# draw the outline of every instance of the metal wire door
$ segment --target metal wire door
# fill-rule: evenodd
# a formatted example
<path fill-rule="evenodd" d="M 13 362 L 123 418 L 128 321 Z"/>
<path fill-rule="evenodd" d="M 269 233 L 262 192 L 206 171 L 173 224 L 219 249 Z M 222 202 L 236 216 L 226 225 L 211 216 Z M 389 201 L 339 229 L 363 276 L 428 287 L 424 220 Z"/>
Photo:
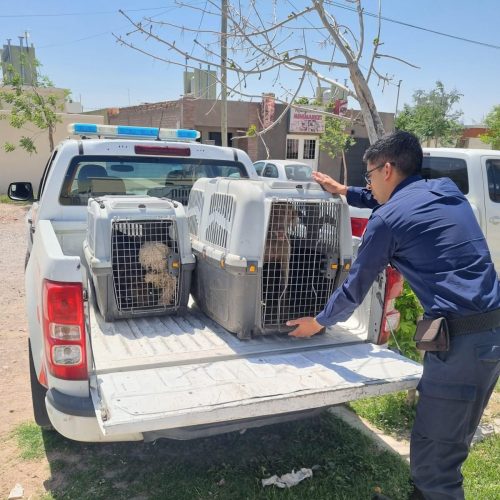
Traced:
<path fill-rule="evenodd" d="M 339 249 L 339 234 L 340 206 L 332 201 L 305 201 L 293 200 L 272 201 L 267 229 L 261 280 L 261 316 L 263 328 L 281 330 L 289 319 L 307 316 L 314 316 L 321 311 L 334 289 L 334 276 L 327 271 L 332 262 L 338 261 Z"/>
<path fill-rule="evenodd" d="M 157 311 L 173 309 L 178 306 L 179 290 L 179 276 L 180 270 L 178 242 L 176 224 L 172 219 L 158 219 L 156 220 L 113 221 L 111 235 L 112 265 L 114 292 L 117 309 L 124 312 L 143 311 Z"/>

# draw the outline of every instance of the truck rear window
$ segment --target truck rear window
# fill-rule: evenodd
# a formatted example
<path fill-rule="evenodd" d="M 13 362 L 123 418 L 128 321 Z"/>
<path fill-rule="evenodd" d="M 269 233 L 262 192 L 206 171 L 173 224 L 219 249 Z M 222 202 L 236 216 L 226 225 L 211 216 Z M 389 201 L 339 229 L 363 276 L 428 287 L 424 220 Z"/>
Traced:
<path fill-rule="evenodd" d="M 469 191 L 469 186 L 466 161 L 462 159 L 450 157 L 440 157 L 424 156 L 422 168 L 422 176 L 427 179 L 434 179 L 444 177 L 448 177 L 456 184 L 463 194 L 467 194 Z"/>
<path fill-rule="evenodd" d="M 187 159 L 156 157 L 146 158 L 140 157 L 80 156 L 74 158 L 68 168 L 60 195 L 60 204 L 65 205 L 87 205 L 89 197 L 103 196 L 108 194 L 127 195 L 146 195 L 169 198 L 187 205 L 190 191 L 195 181 L 203 177 L 213 178 L 215 177 L 248 178 L 247 170 L 242 163 L 230 161 L 186 158 Z"/>

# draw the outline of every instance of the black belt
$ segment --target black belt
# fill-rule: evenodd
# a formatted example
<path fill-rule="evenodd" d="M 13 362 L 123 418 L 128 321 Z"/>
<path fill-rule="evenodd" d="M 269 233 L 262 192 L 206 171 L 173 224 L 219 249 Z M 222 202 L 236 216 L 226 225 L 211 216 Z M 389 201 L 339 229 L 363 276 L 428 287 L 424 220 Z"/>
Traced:
<path fill-rule="evenodd" d="M 447 319 L 448 328 L 451 336 L 456 336 L 480 332 L 490 330 L 496 328 L 500 328 L 500 308 L 486 312 L 454 319 Z"/>

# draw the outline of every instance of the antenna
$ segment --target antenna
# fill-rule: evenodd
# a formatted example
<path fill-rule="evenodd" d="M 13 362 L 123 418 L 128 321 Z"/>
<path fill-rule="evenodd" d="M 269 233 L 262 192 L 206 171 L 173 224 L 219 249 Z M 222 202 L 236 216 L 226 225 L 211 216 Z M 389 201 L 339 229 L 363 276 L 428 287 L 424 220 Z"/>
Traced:
<path fill-rule="evenodd" d="M 160 131 L 162 123 L 163 115 L 165 108 L 164 106 L 162 109 L 159 125 L 158 128 L 158 134 L 156 140 L 158 141 L 162 140 L 160 138 Z"/>

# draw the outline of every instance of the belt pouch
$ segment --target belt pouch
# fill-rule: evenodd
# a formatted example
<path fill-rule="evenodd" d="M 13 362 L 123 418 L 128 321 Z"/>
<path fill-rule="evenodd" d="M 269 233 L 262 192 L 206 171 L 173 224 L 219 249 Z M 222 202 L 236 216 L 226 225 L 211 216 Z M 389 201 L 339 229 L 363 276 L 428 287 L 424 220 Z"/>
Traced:
<path fill-rule="evenodd" d="M 414 338 L 417 348 L 424 351 L 448 351 L 450 339 L 448 325 L 445 317 L 441 317 L 434 319 L 423 319 L 418 322 Z"/>

